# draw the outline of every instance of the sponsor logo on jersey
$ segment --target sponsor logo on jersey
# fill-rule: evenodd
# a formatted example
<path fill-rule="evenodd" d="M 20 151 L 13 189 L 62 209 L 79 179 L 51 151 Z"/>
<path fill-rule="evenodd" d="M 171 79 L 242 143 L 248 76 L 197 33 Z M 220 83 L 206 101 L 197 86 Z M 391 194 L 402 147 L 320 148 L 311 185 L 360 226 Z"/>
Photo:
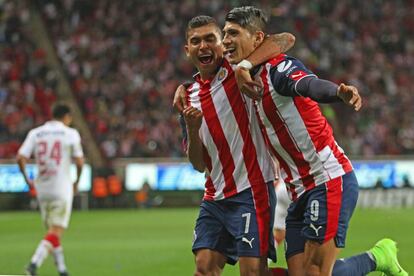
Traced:
<path fill-rule="evenodd" d="M 296 81 L 307 75 L 307 73 L 303 71 L 300 70 L 298 71 L 293 72 L 290 76 L 290 78 Z"/>
<path fill-rule="evenodd" d="M 294 70 L 299 67 L 295 65 L 291 67 L 285 72 L 285 76 L 288 77 L 289 77 L 289 74 Z"/>
<path fill-rule="evenodd" d="M 287 60 L 282 62 L 277 66 L 278 73 L 279 72 L 283 72 L 287 70 L 292 65 L 292 61 L 291 60 Z"/>

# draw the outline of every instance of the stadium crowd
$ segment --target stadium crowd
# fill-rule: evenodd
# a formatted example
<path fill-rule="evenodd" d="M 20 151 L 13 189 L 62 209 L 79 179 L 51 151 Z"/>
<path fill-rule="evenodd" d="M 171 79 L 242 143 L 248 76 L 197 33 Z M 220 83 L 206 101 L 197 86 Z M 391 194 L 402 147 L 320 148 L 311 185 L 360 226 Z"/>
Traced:
<path fill-rule="evenodd" d="M 190 79 L 193 70 L 183 53 L 185 23 L 193 16 L 199 14 L 209 14 L 220 20 L 232 6 L 250 4 L 254 1 L 147 1 L 37 0 L 37 6 L 41 11 L 56 50 L 87 121 L 99 145 L 108 158 L 121 157 L 178 157 L 184 154 L 180 147 L 181 131 L 171 105 L 173 93 L 180 82 Z M 343 82 L 357 85 L 364 99 L 364 107 L 357 115 L 349 108 L 338 105 L 333 110 L 327 109 L 330 118 L 335 120 L 337 139 L 349 154 L 367 157 L 375 155 L 414 154 L 414 84 L 410 81 L 414 75 L 414 3 L 410 1 L 372 1 L 362 2 L 354 0 L 332 1 L 309 1 L 301 0 L 276 2 L 264 0 L 254 3 L 268 11 L 271 18 L 270 30 L 274 32 L 289 31 L 297 36 L 297 45 L 290 54 L 303 60 L 305 64 L 321 77 L 338 83 Z M 8 136 L 19 141 L 31 126 L 41 121 L 47 114 L 41 107 L 54 100 L 52 75 L 44 64 L 41 50 L 35 48 L 30 40 L 30 35 L 13 26 L 13 21 L 25 21 L 24 8 L 15 19 L 2 20 L 3 28 L 20 34 L 18 41 L 3 36 L 6 47 L 1 46 L 1 75 L 0 107 L 7 112 L 1 114 L 1 142 Z M 19 76 L 12 76 L 12 65 L 21 62 Z M 15 60 L 12 54 L 27 57 Z M 43 100 L 35 100 L 38 93 Z M 11 93 L 12 89 L 21 91 Z M 0 157 L 4 155 L 0 148 Z"/>
<path fill-rule="evenodd" d="M 31 128 L 40 124 L 50 117 L 50 106 L 56 99 L 55 91 L 56 83 L 55 77 L 53 73 L 48 67 L 45 61 L 45 51 L 37 47 L 29 30 L 26 26 L 29 20 L 30 14 L 27 3 L 23 1 L 2 1 L 0 4 L 0 35 L 0 158 L 14 158 L 20 144 L 23 140 L 27 133 Z"/>

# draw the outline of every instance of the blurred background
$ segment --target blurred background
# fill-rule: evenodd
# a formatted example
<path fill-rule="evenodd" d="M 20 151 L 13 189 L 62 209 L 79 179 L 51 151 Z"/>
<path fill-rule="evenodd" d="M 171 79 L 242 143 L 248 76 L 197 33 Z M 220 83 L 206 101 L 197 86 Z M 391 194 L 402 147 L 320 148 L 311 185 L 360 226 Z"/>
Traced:
<path fill-rule="evenodd" d="M 182 133 L 172 103 L 175 88 L 184 81 L 190 80 L 194 70 L 183 53 L 185 27 L 189 19 L 198 14 L 211 15 L 222 24 L 226 13 L 235 6 L 254 5 L 263 8 L 270 17 L 268 33 L 291 32 L 296 36 L 296 45 L 288 54 L 300 59 L 321 78 L 356 85 L 363 97 L 363 109 L 357 113 L 342 104 L 320 106 L 334 128 L 336 139 L 353 162 L 361 188 L 355 225 L 351 230 L 350 240 L 357 237 L 350 253 L 375 243 L 375 235 L 389 235 L 403 239 L 402 246 L 407 248 L 403 256 L 407 261 L 411 258 L 407 251 L 414 246 L 414 239 L 406 233 L 414 223 L 414 61 L 414 0 L 325 1 L 321 0 L 254 1 L 232 0 L 143 1 L 77 0 L 0 0 L 0 222 L 4 233 L 0 246 L 14 241 L 10 236 L 13 232 L 22 244 L 13 251 L 17 256 L 12 258 L 6 245 L 0 247 L 0 273 L 19 273 L 37 242 L 36 233 L 42 232 L 34 191 L 29 191 L 13 159 L 29 130 L 50 119 L 53 102 L 64 101 L 72 107 L 74 115 L 74 127 L 80 131 L 87 160 L 80 185 L 81 193 L 75 199 L 73 219 L 67 238 L 68 264 L 81 275 L 187 275 L 192 273 L 191 236 L 198 205 L 202 197 L 204 178 L 187 163 L 181 144 Z M 108 257 L 107 266 L 92 274 L 79 256 L 75 227 L 93 227 L 94 234 L 111 235 L 100 231 L 112 229 L 118 239 L 107 243 L 108 249 L 120 246 L 119 250 L 140 259 L 139 263 L 104 254 L 88 261 L 94 263 Z M 93 251 L 104 245 L 98 237 L 84 258 L 93 258 Z M 185 255 L 160 255 L 160 251 L 171 252 L 182 249 Z M 173 244 L 166 229 L 170 227 L 178 240 Z M 36 166 L 28 166 L 30 177 L 37 175 Z M 120 237 L 133 240 L 130 249 Z M 53 264 L 43 271 L 53 274 Z M 89 240 L 91 236 L 81 236 L 78 240 Z M 229 275 L 237 275 L 236 270 L 230 270 Z M 364 232 L 368 227 L 377 233 Z M 141 257 L 155 255 L 154 260 Z M 149 248 L 141 247 L 146 241 Z"/>

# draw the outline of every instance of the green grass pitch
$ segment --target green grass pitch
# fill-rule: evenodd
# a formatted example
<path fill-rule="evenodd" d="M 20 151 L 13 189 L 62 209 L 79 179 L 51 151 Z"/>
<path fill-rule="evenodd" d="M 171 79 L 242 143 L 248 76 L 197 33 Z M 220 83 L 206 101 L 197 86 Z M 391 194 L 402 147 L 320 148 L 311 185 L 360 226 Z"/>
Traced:
<path fill-rule="evenodd" d="M 121 210 L 75 211 L 72 216 L 71 224 L 62 241 L 64 248 L 68 269 L 71 275 L 143 275 L 192 275 L 194 267 L 191 246 L 193 227 L 198 212 L 196 208 L 183 209 Z M 342 256 L 346 256 L 366 250 L 382 237 L 389 237 L 395 239 L 399 242 L 399 258 L 404 268 L 410 272 L 414 272 L 414 239 L 412 234 L 414 227 L 414 209 L 381 210 L 375 209 L 358 209 L 353 217 L 348 234 L 347 247 L 343 251 Z M 0 212 L 0 274 L 23 274 L 24 267 L 28 262 L 34 250 L 44 233 L 44 229 L 40 221 L 40 214 L 36 212 Z M 52 258 L 49 257 L 39 271 L 39 275 L 57 275 Z M 238 267 L 226 266 L 223 275 L 238 275 Z M 283 255 L 279 253 L 279 265 L 285 266 Z M 370 275 L 380 275 L 374 273 Z"/>

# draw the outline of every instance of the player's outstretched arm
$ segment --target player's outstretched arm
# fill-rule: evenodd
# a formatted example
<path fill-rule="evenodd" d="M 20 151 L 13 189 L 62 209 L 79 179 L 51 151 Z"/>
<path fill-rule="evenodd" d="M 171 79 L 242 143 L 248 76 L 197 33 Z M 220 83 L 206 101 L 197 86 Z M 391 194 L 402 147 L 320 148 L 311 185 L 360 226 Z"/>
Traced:
<path fill-rule="evenodd" d="M 33 181 L 28 178 L 26 171 L 26 164 L 28 160 L 26 157 L 20 154 L 18 154 L 16 159 L 20 170 L 24 178 L 26 183 L 30 186 L 32 187 L 33 185 Z"/>
<path fill-rule="evenodd" d="M 183 114 L 186 123 L 188 143 L 187 148 L 187 153 L 189 160 L 195 169 L 200 172 L 204 172 L 206 167 L 203 157 L 203 147 L 202 142 L 199 136 L 199 130 L 201 126 L 202 120 L 203 115 L 201 111 L 191 106 L 184 108 L 182 115 Z"/>
<path fill-rule="evenodd" d="M 292 34 L 288 33 L 281 33 L 267 36 L 261 44 L 245 59 L 239 63 L 235 71 L 235 75 L 236 79 L 239 89 L 242 93 L 255 100 L 259 100 L 262 96 L 262 85 L 258 82 L 252 81 L 249 70 L 258 65 L 265 62 L 274 57 L 289 50 L 291 48 L 292 48 L 295 42 L 295 38 Z"/>
<path fill-rule="evenodd" d="M 362 105 L 362 100 L 357 88 L 353 86 L 344 84 L 338 85 L 330 81 L 321 79 L 308 77 L 309 78 L 303 78 L 297 82 L 296 86 L 296 93 L 302 96 L 310 97 L 312 99 L 320 103 L 329 103 L 341 101 L 353 107 L 355 111 L 359 111 Z"/>

